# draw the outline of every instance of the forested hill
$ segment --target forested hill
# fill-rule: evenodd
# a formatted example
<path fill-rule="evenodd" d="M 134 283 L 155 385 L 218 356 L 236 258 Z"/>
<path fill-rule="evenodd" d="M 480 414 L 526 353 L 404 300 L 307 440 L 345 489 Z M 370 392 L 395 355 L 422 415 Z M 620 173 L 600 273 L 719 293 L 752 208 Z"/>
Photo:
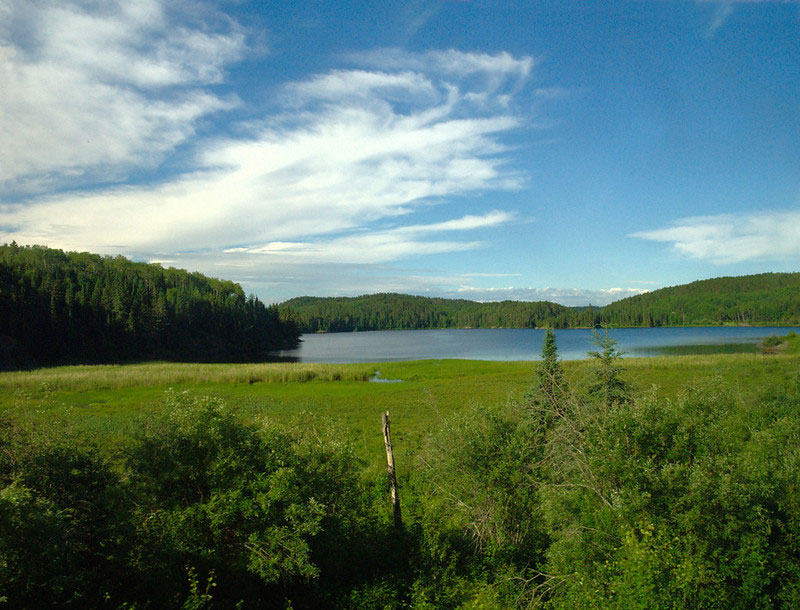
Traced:
<path fill-rule="evenodd" d="M 282 316 L 295 322 L 303 332 L 334 332 L 364 330 L 441 328 L 515 328 L 548 327 L 556 328 L 589 327 L 604 324 L 615 326 L 657 326 L 741 324 L 762 325 L 800 325 L 800 273 L 768 273 L 757 275 L 715 278 L 663 289 L 621 300 L 604 307 L 568 307 L 549 302 L 531 302 L 509 301 L 487 303 L 396 294 L 379 294 L 356 297 L 298 297 L 280 305 Z"/>
<path fill-rule="evenodd" d="M 595 317 L 592 308 L 573 308 L 546 301 L 534 302 L 508 301 L 485 303 L 459 299 L 432 298 L 391 293 L 384 293 L 355 297 L 298 297 L 280 304 L 282 315 L 296 322 L 302 332 L 339 332 L 361 330 L 446 328 L 489 328 L 493 327 L 524 328 L 539 326 L 550 326 L 558 328 L 581 325 L 592 325 Z"/>
<path fill-rule="evenodd" d="M 662 289 L 618 301 L 602 308 L 602 316 L 617 326 L 658 326 L 736 324 L 750 324 L 755 325 L 774 324 L 791 325 L 800 324 L 800 273 L 766 273 L 755 275 L 715 278 Z"/>
<path fill-rule="evenodd" d="M 237 361 L 263 359 L 269 351 L 296 345 L 299 333 L 293 322 L 281 319 L 276 306 L 267 307 L 254 297 L 247 298 L 238 284 L 155 264 L 136 263 L 120 256 L 114 258 L 85 253 L 65 252 L 38 246 L 22 247 L 13 244 L 0 246 L 0 369 L 26 365 L 77 362 L 114 362 L 139 359 L 174 359 L 198 361 Z"/>

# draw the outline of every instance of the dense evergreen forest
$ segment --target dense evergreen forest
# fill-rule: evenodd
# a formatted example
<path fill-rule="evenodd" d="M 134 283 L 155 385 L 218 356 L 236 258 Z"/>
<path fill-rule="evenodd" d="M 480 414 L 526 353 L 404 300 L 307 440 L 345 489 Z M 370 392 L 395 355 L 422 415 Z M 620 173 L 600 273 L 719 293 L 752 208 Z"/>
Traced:
<path fill-rule="evenodd" d="M 597 317 L 594 308 L 572 308 L 550 302 L 531 302 L 509 301 L 483 303 L 460 299 L 432 298 L 389 293 L 355 297 L 298 297 L 282 303 L 280 307 L 283 316 L 296 322 L 302 332 L 342 332 L 360 330 L 418 329 L 433 328 L 490 328 L 494 327 L 521 328 L 548 326 L 559 328 L 574 326 L 593 326 Z"/>
<path fill-rule="evenodd" d="M 295 345 L 299 334 L 293 322 L 281 319 L 276 306 L 267 307 L 254 297 L 247 298 L 238 284 L 155 264 L 136 263 L 120 256 L 112 258 L 86 253 L 65 252 L 38 246 L 20 246 L 13 244 L 0 246 L 0 368 L 70 362 L 115 362 L 139 359 L 174 359 L 198 361 L 239 361 L 263 359 L 269 351 Z"/>
<path fill-rule="evenodd" d="M 297 323 L 302 332 L 338 332 L 360 330 L 416 329 L 431 328 L 521 328 L 542 327 L 559 328 L 594 327 L 607 324 L 615 326 L 694 326 L 733 324 L 754 325 L 800 325 L 800 273 L 767 273 L 758 275 L 716 278 L 658 290 L 618 301 L 604 307 L 568 307 L 550 302 L 530 302 L 508 301 L 485 303 L 463 300 L 433 298 L 396 294 L 379 294 L 356 297 L 333 297 L 329 298 L 301 297 L 284 302 L 280 307 L 282 316 Z"/>
<path fill-rule="evenodd" d="M 689 284 L 666 288 L 624 299 L 611 304 L 602 309 L 602 316 L 611 323 L 622 326 L 665 326 L 688 325 L 742 324 L 763 325 L 768 324 L 791 325 L 800 323 L 800 273 L 766 273 L 762 274 L 736 277 L 724 277 L 693 282 Z"/>

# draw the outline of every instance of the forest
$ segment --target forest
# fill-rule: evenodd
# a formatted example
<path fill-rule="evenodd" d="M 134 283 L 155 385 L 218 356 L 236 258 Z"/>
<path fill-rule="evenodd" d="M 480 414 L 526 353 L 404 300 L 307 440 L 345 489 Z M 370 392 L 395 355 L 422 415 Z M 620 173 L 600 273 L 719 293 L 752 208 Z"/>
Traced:
<path fill-rule="evenodd" d="M 550 302 L 481 302 L 383 293 L 358 297 L 300 297 L 268 307 L 252 295 L 247 298 L 239 284 L 173 268 L 87 253 L 63 252 L 41 246 L 0 245 L 0 370 L 54 364 L 127 362 L 153 359 L 212 362 L 265 360 L 275 351 L 296 346 L 300 333 L 371 330 L 445 328 L 563 328 L 611 326 L 752 325 L 800 325 L 800 273 L 776 273 L 705 280 L 627 298 L 603 307 L 569 307 Z"/>
<path fill-rule="evenodd" d="M 357 330 L 390 330 L 399 329 L 507 327 L 524 328 L 538 326 L 548 323 L 555 328 L 567 327 L 581 315 L 586 327 L 594 319 L 592 309 L 579 310 L 550 302 L 528 302 L 510 301 L 482 303 L 460 299 L 432 298 L 389 293 L 356 297 L 297 297 L 279 305 L 283 318 L 294 321 L 303 332 L 345 332 Z"/>
<path fill-rule="evenodd" d="M 270 351 L 296 345 L 300 333 L 294 323 L 281 318 L 276 306 L 266 306 L 253 296 L 247 297 L 238 284 L 155 264 L 135 263 L 123 257 L 104 257 L 87 253 L 66 252 L 39 246 L 20 246 L 13 244 L 0 246 L 0 368 L 75 362 L 117 362 L 159 359 L 198 361 L 237 361 L 264 360 Z"/>
<path fill-rule="evenodd" d="M 302 332 L 341 332 L 345 331 L 438 328 L 571 328 L 610 325 L 618 327 L 699 326 L 732 324 L 751 325 L 800 325 L 800 273 L 767 273 L 756 275 L 716 278 L 663 289 L 620 300 L 603 307 L 569 307 L 550 302 L 525 302 L 515 301 L 487 302 L 434 298 L 396 294 L 379 294 L 356 297 L 298 297 L 282 303 L 280 307 L 282 317 L 296 323 Z"/>

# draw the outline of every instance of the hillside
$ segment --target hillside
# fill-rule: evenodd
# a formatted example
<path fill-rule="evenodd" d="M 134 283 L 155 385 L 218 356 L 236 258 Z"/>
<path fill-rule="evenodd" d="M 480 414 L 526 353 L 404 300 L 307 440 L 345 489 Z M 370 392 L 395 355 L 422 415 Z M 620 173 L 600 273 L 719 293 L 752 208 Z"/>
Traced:
<path fill-rule="evenodd" d="M 293 323 L 280 319 L 277 308 L 266 306 L 254 297 L 247 298 L 238 284 L 155 264 L 136 263 L 120 256 L 112 258 L 86 253 L 65 252 L 38 246 L 22 247 L 13 244 L 0 246 L 0 369 L 36 364 L 111 362 L 131 360 L 173 359 L 199 361 L 242 361 L 263 359 L 269 351 L 295 345 L 299 334 Z"/>
<path fill-rule="evenodd" d="M 333 332 L 369 330 L 440 328 L 518 328 L 545 327 L 562 328 L 596 326 L 602 324 L 617 326 L 680 326 L 737 324 L 760 325 L 800 325 L 800 273 L 767 273 L 756 275 L 714 278 L 662 289 L 618 301 L 604 307 L 568 307 L 550 302 L 531 302 L 509 301 L 486 303 L 462 300 L 423 297 L 397 294 L 379 294 L 354 297 L 300 297 L 281 303 L 281 316 L 295 322 L 302 332 Z"/>
<path fill-rule="evenodd" d="M 754 275 L 709 279 L 666 288 L 624 299 L 611 304 L 602 309 L 602 315 L 616 325 L 635 326 L 743 324 L 756 325 L 777 324 L 781 325 L 800 324 L 800 273 L 765 273 Z"/>
<path fill-rule="evenodd" d="M 298 297 L 282 303 L 280 307 L 283 316 L 294 321 L 303 332 L 343 332 L 359 330 L 414 329 L 437 328 L 490 328 L 494 327 L 521 328 L 546 325 L 560 328 L 575 325 L 589 325 L 593 319 L 592 308 L 572 308 L 550 302 L 531 302 L 509 301 L 483 303 L 460 299 L 433 298 L 390 293 L 383 293 L 356 297 Z"/>

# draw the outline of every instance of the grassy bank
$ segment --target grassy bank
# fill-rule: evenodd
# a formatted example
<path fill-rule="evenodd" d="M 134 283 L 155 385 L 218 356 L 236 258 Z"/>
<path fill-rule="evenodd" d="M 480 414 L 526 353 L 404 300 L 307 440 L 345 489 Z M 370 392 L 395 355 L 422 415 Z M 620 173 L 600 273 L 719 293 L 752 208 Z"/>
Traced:
<path fill-rule="evenodd" d="M 33 425 L 53 421 L 112 450 L 129 433 L 139 416 L 163 410 L 169 391 L 222 398 L 246 422 L 268 419 L 283 423 L 302 422 L 334 428 L 343 439 L 354 444 L 357 453 L 377 468 L 382 462 L 382 441 L 379 430 L 380 412 L 390 411 L 399 461 L 416 451 L 427 433 L 438 428 L 448 416 L 470 405 L 498 405 L 521 398 L 531 385 L 535 363 L 445 360 L 367 364 L 201 364 L 153 363 L 117 366 L 78 366 L 0 373 L 0 412 Z M 672 400 L 687 383 L 731 384 L 743 397 L 757 397 L 768 387 L 782 386 L 800 371 L 800 355 L 725 354 L 624 359 L 623 376 L 641 390 L 654 389 L 661 396 Z M 564 361 L 564 369 L 573 386 L 580 388 L 592 374 L 593 361 Z M 401 380 L 393 383 L 370 382 L 377 372 L 383 380 Z"/>

